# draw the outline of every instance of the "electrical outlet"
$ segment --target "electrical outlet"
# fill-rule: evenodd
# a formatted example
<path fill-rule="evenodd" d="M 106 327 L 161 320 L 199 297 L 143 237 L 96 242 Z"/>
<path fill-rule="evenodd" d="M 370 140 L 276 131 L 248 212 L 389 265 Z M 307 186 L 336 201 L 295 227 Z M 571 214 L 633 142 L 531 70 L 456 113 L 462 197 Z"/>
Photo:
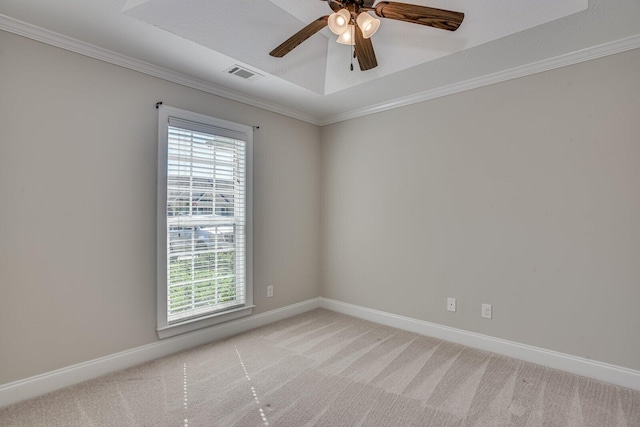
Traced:
<path fill-rule="evenodd" d="M 273 287 L 274 286 L 271 285 L 267 286 L 267 297 L 273 297 Z"/>
<path fill-rule="evenodd" d="M 455 312 L 456 310 L 456 299 L 454 298 L 448 297 L 447 300 L 447 310 L 451 312 Z"/>
<path fill-rule="evenodd" d="M 482 304 L 482 310 L 481 314 L 482 318 L 492 319 L 492 305 L 488 304 Z"/>

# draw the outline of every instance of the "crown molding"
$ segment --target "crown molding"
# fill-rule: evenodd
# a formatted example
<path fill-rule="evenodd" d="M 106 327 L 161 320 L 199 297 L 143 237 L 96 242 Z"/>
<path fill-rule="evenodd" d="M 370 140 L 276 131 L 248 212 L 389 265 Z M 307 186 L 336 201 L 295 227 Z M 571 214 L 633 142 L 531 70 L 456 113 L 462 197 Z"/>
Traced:
<path fill-rule="evenodd" d="M 287 116 L 319 126 L 318 120 L 311 116 L 306 115 L 292 109 L 235 91 L 220 87 L 211 83 L 143 61 L 102 48 L 13 18 L 0 14 L 0 29 L 24 37 L 109 63 L 198 90 L 228 99 Z"/>
<path fill-rule="evenodd" d="M 640 34 L 525 65 L 414 94 L 358 109 L 320 118 L 303 114 L 299 112 L 265 100 L 224 88 L 202 80 L 80 41 L 0 14 L 0 29 L 41 42 L 165 80 L 208 93 L 290 117 L 316 125 L 323 126 L 422 102 L 502 82 L 543 72 L 627 51 L 640 48 Z"/>
<path fill-rule="evenodd" d="M 502 82 L 543 72 L 599 58 L 635 49 L 640 47 L 640 34 L 630 37 L 587 48 L 548 59 L 475 78 L 396 99 L 360 109 L 353 110 L 349 112 L 328 116 L 320 120 L 319 126 L 323 126 L 360 117 L 414 104 Z"/>

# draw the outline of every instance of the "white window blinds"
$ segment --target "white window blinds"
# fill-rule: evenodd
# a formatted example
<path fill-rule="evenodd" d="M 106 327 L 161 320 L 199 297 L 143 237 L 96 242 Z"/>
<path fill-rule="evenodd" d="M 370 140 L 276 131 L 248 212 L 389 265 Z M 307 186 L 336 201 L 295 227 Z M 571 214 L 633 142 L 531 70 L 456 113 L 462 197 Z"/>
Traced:
<path fill-rule="evenodd" d="M 166 130 L 166 186 L 164 212 L 166 220 L 165 236 L 166 270 L 165 290 L 166 294 L 166 325 L 176 324 L 245 306 L 247 302 L 247 196 L 248 174 L 247 166 L 248 142 L 247 133 L 169 115 Z"/>

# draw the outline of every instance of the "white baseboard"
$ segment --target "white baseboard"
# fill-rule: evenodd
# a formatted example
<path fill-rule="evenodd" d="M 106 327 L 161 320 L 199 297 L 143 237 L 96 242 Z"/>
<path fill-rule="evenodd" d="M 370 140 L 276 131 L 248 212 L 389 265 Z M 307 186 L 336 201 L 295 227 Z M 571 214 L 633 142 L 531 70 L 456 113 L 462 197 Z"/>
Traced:
<path fill-rule="evenodd" d="M 0 408 L 27 399 L 31 398 L 119 370 L 127 368 L 197 346 L 218 340 L 317 308 L 320 304 L 320 297 L 309 300 L 241 319 L 234 320 L 221 324 L 159 341 L 121 352 L 63 368 L 21 380 L 0 385 Z"/>
<path fill-rule="evenodd" d="M 433 337 L 529 362 L 636 390 L 640 390 L 640 371 L 635 370 L 528 345 L 476 333 L 372 309 L 321 297 L 319 307 L 389 326 Z"/>
<path fill-rule="evenodd" d="M 319 307 L 405 330 L 457 343 L 553 368 L 636 390 L 640 390 L 640 371 L 630 369 L 549 350 L 432 323 L 321 297 L 319 297 L 249 317 L 236 320 L 153 343 L 17 381 L 0 385 L 0 408 L 27 399 L 31 398 L 116 371 L 127 368 L 184 350 L 224 338 L 308 311 Z"/>

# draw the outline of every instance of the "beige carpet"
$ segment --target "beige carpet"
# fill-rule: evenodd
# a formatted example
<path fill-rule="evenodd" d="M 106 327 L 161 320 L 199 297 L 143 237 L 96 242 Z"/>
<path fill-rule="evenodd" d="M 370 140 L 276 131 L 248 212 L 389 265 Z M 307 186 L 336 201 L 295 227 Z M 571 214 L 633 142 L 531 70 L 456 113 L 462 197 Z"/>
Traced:
<path fill-rule="evenodd" d="M 634 391 L 493 354 L 395 329 L 324 310 L 314 311 L 252 331 L 221 342 L 201 347 L 81 384 L 0 410 L 0 426 L 304 426 L 595 426 L 640 426 L 640 392 Z"/>

